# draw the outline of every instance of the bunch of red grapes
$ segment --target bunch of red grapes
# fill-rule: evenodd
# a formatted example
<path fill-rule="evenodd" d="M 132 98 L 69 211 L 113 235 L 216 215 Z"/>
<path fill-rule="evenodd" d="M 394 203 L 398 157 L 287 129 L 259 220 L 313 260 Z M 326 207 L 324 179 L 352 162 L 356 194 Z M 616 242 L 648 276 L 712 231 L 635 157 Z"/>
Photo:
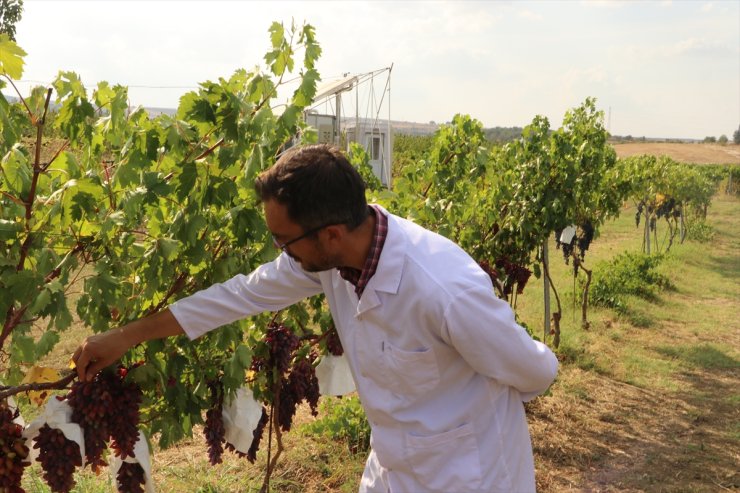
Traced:
<path fill-rule="evenodd" d="M 13 421 L 19 416 L 19 410 L 11 411 L 5 402 L 0 401 L 0 491 L 10 493 L 23 493 L 24 491 L 21 487 L 21 480 L 25 467 L 31 464 L 27 461 L 29 450 L 22 435 L 23 427 Z"/>

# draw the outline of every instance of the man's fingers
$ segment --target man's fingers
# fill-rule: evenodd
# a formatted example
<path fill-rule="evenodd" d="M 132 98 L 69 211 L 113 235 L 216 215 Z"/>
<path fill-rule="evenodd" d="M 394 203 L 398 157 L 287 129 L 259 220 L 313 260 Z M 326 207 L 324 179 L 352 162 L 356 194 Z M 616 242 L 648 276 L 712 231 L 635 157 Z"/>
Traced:
<path fill-rule="evenodd" d="M 87 370 L 87 381 L 92 381 L 96 374 L 108 365 L 107 362 L 95 360 L 90 363 L 90 367 Z"/>
<path fill-rule="evenodd" d="M 78 377 L 80 381 L 85 381 L 86 377 L 86 373 L 89 373 L 87 367 L 90 362 L 90 356 L 84 349 L 86 343 L 83 341 L 83 345 L 78 348 L 73 359 L 75 362 Z"/>

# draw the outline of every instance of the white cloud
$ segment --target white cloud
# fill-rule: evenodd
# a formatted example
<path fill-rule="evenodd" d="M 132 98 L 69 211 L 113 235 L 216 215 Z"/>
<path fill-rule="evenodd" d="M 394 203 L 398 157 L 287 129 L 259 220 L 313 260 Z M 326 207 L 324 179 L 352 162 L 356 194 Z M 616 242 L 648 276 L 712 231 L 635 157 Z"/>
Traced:
<path fill-rule="evenodd" d="M 518 12 L 518 16 L 522 18 L 528 19 L 536 21 L 540 21 L 544 19 L 544 18 L 541 14 L 534 12 L 530 10 L 522 10 Z"/>
<path fill-rule="evenodd" d="M 658 62 L 674 60 L 689 57 L 697 57 L 722 56 L 734 53 L 738 55 L 738 48 L 734 49 L 724 42 L 712 39 L 693 37 L 689 37 L 672 43 L 656 44 L 631 44 L 613 48 L 616 55 L 623 60 L 625 64 L 634 65 L 634 61 L 642 65 Z"/>
<path fill-rule="evenodd" d="M 628 2 L 626 2 L 623 0 L 582 0 L 579 4 L 586 7 L 603 8 L 622 8 L 626 6 Z"/>
<path fill-rule="evenodd" d="M 567 88 L 577 84 L 599 84 L 604 83 L 607 79 L 607 73 L 603 66 L 596 66 L 583 69 L 579 68 L 571 68 L 562 75 L 561 81 Z"/>
<path fill-rule="evenodd" d="M 675 106 L 688 106 L 689 95 L 715 92 L 723 104 L 706 105 L 717 114 L 710 118 L 676 118 L 673 124 L 684 126 L 678 135 L 717 135 L 736 125 L 740 101 L 737 96 L 740 35 L 737 22 L 740 4 L 736 1 L 691 0 L 613 1 L 402 1 L 302 2 L 224 1 L 165 1 L 47 2 L 28 0 L 18 31 L 19 44 L 27 51 L 26 79 L 51 81 L 59 69 L 76 71 L 90 86 L 99 80 L 127 85 L 192 87 L 201 81 L 229 76 L 237 67 L 253 68 L 269 48 L 268 28 L 273 20 L 313 24 L 323 52 L 317 67 L 325 79 L 347 72 L 360 73 L 394 64 L 392 85 L 393 117 L 415 121 L 448 120 L 456 112 L 468 113 L 489 125 L 527 124 L 535 114 L 548 115 L 554 127 L 566 109 L 580 103 L 585 96 L 597 96 L 599 105 L 614 107 L 619 122 L 629 123 L 629 127 L 618 131 L 638 135 L 666 135 L 666 121 L 649 121 L 645 114 L 667 114 Z M 131 101 L 156 106 L 175 105 L 183 90 L 131 88 Z"/>

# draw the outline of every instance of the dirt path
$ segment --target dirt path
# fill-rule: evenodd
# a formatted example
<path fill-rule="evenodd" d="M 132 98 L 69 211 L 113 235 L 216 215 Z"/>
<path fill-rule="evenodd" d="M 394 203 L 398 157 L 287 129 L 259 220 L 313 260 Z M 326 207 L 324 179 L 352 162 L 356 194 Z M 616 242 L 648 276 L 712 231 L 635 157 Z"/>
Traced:
<path fill-rule="evenodd" d="M 740 488 L 740 449 L 737 437 L 737 426 L 740 419 L 740 407 L 737 402 L 740 374 L 736 367 L 687 372 L 681 375 L 681 392 L 652 392 L 599 375 L 574 369 L 563 377 L 564 385 L 577 385 L 579 393 L 564 395 L 559 392 L 548 398 L 541 399 L 530 409 L 535 419 L 530 428 L 538 460 L 538 492 L 713 492 Z"/>

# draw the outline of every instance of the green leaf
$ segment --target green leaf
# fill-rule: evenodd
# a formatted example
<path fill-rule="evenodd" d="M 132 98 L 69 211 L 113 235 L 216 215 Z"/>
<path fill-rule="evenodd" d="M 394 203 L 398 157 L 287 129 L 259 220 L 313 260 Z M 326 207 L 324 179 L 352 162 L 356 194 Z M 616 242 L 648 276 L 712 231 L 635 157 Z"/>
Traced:
<path fill-rule="evenodd" d="M 249 347 L 241 343 L 234 352 L 234 356 L 242 367 L 245 368 L 249 367 L 251 364 L 251 359 L 252 353 Z"/>
<path fill-rule="evenodd" d="M 136 383 L 143 388 L 147 388 L 160 381 L 160 374 L 154 366 L 148 363 L 146 363 L 133 369 L 127 374 L 127 378 Z"/>
<path fill-rule="evenodd" d="M 36 297 L 33 302 L 30 306 L 29 310 L 31 314 L 35 314 L 41 311 L 50 303 L 51 299 L 51 292 L 46 289 L 42 289 Z"/>
<path fill-rule="evenodd" d="M 208 100 L 195 92 L 189 92 L 181 97 L 177 115 L 178 119 L 189 120 L 193 120 L 197 122 L 203 122 L 212 124 L 216 123 L 216 117 L 214 109 Z M 175 130 L 179 133 L 180 129 L 176 127 Z M 170 140 L 173 138 L 171 135 L 167 138 Z"/>
<path fill-rule="evenodd" d="M 299 41 L 305 46 L 304 65 L 306 68 L 313 69 L 316 62 L 320 56 L 322 51 L 315 39 L 315 30 L 313 26 L 309 24 L 307 24 L 303 27 Z"/>
<path fill-rule="evenodd" d="M 35 344 L 33 338 L 21 334 L 16 331 L 13 334 L 13 338 L 12 345 L 18 355 L 14 355 L 16 360 L 21 362 L 30 364 L 36 362 L 36 357 Z"/>
<path fill-rule="evenodd" d="M 304 74 L 300 85 L 293 95 L 293 104 L 301 107 L 305 107 L 311 104 L 316 93 L 316 86 L 317 82 L 320 78 L 319 74 L 315 69 L 310 69 Z"/>
<path fill-rule="evenodd" d="M 255 146 L 247 161 L 247 164 L 245 172 L 245 177 L 247 182 L 252 182 L 256 176 L 264 167 L 264 159 L 261 146 Z"/>
<path fill-rule="evenodd" d="M 167 260 L 172 260 L 176 257 L 180 250 L 180 242 L 176 240 L 172 239 L 165 238 L 161 238 L 157 240 L 157 248 L 161 255 Z"/>
<path fill-rule="evenodd" d="M 35 360 L 37 360 L 44 356 L 48 354 L 60 340 L 60 335 L 55 331 L 47 330 L 40 338 L 36 345 L 35 352 Z"/>
<path fill-rule="evenodd" d="M 73 321 L 72 315 L 67 305 L 66 297 L 62 296 L 56 296 L 56 307 L 51 309 L 53 309 L 53 319 L 54 327 L 59 330 L 64 330 L 70 327 Z"/>
<path fill-rule="evenodd" d="M 32 172 L 31 167 L 26 156 L 17 144 L 3 157 L 0 165 L 0 169 L 4 176 L 4 180 L 10 188 L 10 190 L 25 199 L 30 191 L 32 180 Z"/>
<path fill-rule="evenodd" d="M 0 240 L 10 240 L 16 238 L 18 234 L 22 231 L 22 224 L 10 220 L 0 219 Z M 3 265 L 2 261 L 0 259 L 0 266 Z M 13 263 L 5 264 L 6 265 L 13 265 Z"/>
<path fill-rule="evenodd" d="M 179 182 L 176 188 L 178 198 L 181 202 L 192 193 L 197 179 L 197 168 L 194 162 L 183 163 L 179 178 Z"/>
<path fill-rule="evenodd" d="M 0 72 L 12 79 L 18 80 L 22 79 L 24 61 L 23 59 L 27 54 L 24 50 L 19 47 L 15 42 L 11 41 L 7 34 L 0 34 Z"/>
<path fill-rule="evenodd" d="M 271 41 L 272 45 L 275 50 L 279 49 L 283 41 L 285 31 L 284 26 L 280 23 L 275 21 L 271 25 L 269 29 Z"/>
<path fill-rule="evenodd" d="M 22 270 L 15 273 L 11 278 L 6 280 L 6 286 L 9 297 L 26 302 L 36 295 L 39 285 L 43 280 L 39 274 L 28 270 Z"/>

